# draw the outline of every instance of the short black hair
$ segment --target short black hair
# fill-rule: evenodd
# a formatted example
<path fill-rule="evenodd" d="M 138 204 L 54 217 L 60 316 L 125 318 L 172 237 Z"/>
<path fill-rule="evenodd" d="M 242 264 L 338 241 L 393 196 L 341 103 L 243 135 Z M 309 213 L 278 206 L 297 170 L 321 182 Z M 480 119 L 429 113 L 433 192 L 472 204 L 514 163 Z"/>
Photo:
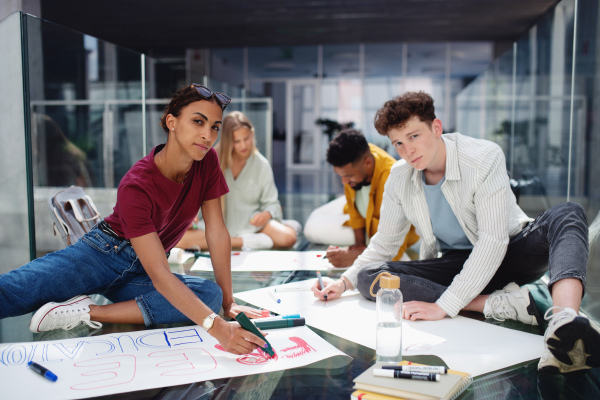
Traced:
<path fill-rule="evenodd" d="M 358 161 L 363 157 L 365 153 L 370 151 L 370 149 L 366 139 L 360 131 L 353 129 L 344 129 L 337 135 L 333 139 L 329 144 L 329 147 L 327 151 L 327 162 L 335 167 L 342 167 L 348 164 Z"/>

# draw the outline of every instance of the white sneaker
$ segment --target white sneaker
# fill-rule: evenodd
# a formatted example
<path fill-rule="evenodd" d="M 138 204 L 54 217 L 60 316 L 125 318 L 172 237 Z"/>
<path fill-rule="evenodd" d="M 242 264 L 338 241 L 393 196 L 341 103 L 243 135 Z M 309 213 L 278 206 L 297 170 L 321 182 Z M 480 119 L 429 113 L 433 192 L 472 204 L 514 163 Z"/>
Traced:
<path fill-rule="evenodd" d="M 547 373 L 557 374 L 584 373 L 592 368 L 600 366 L 600 329 L 587 318 L 579 315 L 573 309 L 554 306 L 545 313 L 544 318 L 550 322 L 544 336 L 544 350 L 537 369 Z M 555 310 L 562 310 L 549 315 L 549 313 Z"/>
<path fill-rule="evenodd" d="M 244 234 L 239 236 L 243 240 L 243 244 L 241 248 L 242 251 L 261 250 L 267 249 L 271 249 L 274 245 L 273 241 L 267 234 L 261 233 L 256 233 L 252 234 Z"/>
<path fill-rule="evenodd" d="M 501 290 L 494 291 L 486 301 L 484 308 L 484 314 L 486 318 L 492 318 L 498 321 L 505 321 L 506 319 L 517 320 L 526 324 L 534 325 L 538 325 L 541 318 L 539 314 L 533 298 L 529 291 L 526 287 L 519 287 L 516 283 L 511 282 Z"/>
<path fill-rule="evenodd" d="M 30 331 L 35 333 L 49 331 L 55 329 L 69 330 L 81 324 L 85 324 L 95 329 L 102 327 L 101 323 L 90 320 L 89 305 L 96 305 L 88 295 L 80 295 L 61 303 L 53 302 L 48 303 L 41 307 L 33 316 L 29 327 Z"/>

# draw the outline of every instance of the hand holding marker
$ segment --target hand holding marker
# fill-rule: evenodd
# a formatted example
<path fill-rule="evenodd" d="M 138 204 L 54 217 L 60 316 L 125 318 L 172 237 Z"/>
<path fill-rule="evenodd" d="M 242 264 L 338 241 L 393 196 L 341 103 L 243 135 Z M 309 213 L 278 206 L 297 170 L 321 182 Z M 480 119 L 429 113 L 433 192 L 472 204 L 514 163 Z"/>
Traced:
<path fill-rule="evenodd" d="M 245 312 L 241 312 L 234 318 L 240 325 L 244 329 L 254 334 L 265 341 L 265 348 L 263 349 L 269 356 L 273 357 L 275 354 L 270 344 L 260 331 L 257 328 L 244 313 Z"/>
<path fill-rule="evenodd" d="M 320 271 L 316 271 L 316 273 L 320 287 L 321 287 L 321 291 L 325 288 L 321 275 Z M 322 295 L 324 296 L 325 301 L 327 301 L 327 294 Z"/>

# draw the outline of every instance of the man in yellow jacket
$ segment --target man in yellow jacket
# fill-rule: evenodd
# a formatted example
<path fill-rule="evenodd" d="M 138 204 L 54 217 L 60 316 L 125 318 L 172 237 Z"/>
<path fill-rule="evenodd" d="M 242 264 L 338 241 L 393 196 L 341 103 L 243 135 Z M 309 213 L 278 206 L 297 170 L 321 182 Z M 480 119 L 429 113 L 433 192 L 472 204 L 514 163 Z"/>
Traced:
<path fill-rule="evenodd" d="M 327 161 L 332 165 L 334 170 L 342 179 L 344 186 L 346 201 L 344 208 L 344 213 L 349 215 L 350 219 L 343 224 L 352 228 L 354 232 L 355 243 L 347 247 L 330 246 L 327 251 L 327 257 L 334 267 L 350 267 L 356 259 L 365 250 L 370 238 L 378 231 L 381 204 L 383 198 L 384 186 L 390 173 L 390 169 L 396 160 L 381 148 L 367 142 L 365 138 L 359 131 L 352 129 L 347 129 L 340 132 L 330 143 L 327 152 Z M 408 247 L 414 244 L 419 238 L 412 226 L 404 242 L 400 247 L 394 260 L 399 260 L 403 255 Z"/>

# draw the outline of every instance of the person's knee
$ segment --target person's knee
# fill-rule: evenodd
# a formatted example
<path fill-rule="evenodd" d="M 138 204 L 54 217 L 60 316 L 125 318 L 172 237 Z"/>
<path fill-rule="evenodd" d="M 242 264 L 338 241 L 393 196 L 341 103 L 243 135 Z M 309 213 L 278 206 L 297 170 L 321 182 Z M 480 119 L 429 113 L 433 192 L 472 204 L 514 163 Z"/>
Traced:
<path fill-rule="evenodd" d="M 555 215 L 557 215 L 559 220 L 565 222 L 569 221 L 571 222 L 575 222 L 583 227 L 585 225 L 586 229 L 588 225 L 587 215 L 583 206 L 578 203 L 572 202 L 564 202 L 566 203 L 561 203 L 555 206 Z"/>
<path fill-rule="evenodd" d="M 217 284 L 209 280 L 205 280 L 199 285 L 195 283 L 189 284 L 187 285 L 191 290 L 195 292 L 196 296 L 206 304 L 213 312 L 217 313 L 220 311 L 223 300 L 223 293 L 221 288 Z"/>
<path fill-rule="evenodd" d="M 281 247 L 293 247 L 296 242 L 297 238 L 297 237 L 296 233 L 292 230 L 290 228 L 290 231 L 285 233 L 286 234 L 282 234 L 280 238 L 281 242 Z"/>
<path fill-rule="evenodd" d="M 293 247 L 297 240 L 297 236 L 295 230 L 291 227 L 287 225 L 280 225 L 273 223 L 275 224 L 270 224 L 269 229 L 266 228 L 261 231 L 262 233 L 266 233 L 273 241 L 275 247 L 281 247 L 286 248 Z"/>
<path fill-rule="evenodd" d="M 361 269 L 359 271 L 357 279 L 357 288 L 361 295 L 366 298 L 373 301 L 376 299 L 371 293 L 371 289 L 373 282 L 377 277 L 384 269 L 385 263 L 375 263 L 367 265 Z M 376 294 L 379 287 L 378 282 L 373 289 L 373 294 Z"/>

